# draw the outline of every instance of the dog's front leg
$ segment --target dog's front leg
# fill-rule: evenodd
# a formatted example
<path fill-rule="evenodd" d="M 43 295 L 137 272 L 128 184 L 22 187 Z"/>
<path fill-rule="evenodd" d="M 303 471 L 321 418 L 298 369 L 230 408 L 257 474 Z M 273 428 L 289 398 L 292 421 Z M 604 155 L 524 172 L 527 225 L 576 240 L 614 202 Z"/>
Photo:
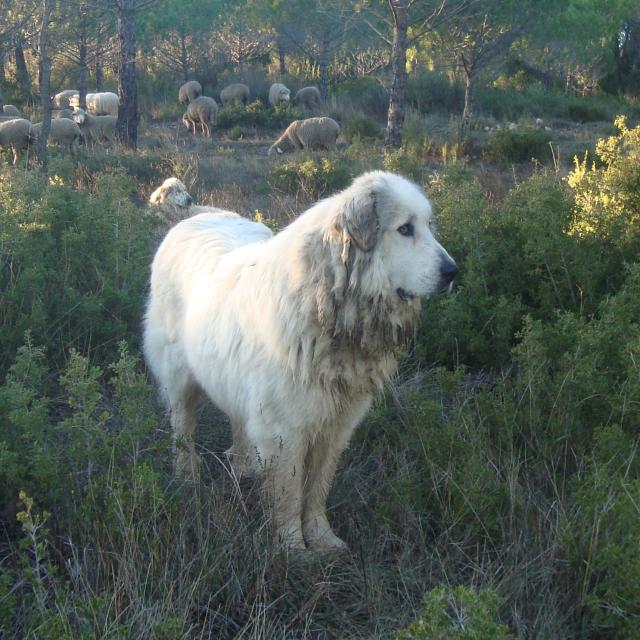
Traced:
<path fill-rule="evenodd" d="M 261 447 L 260 455 L 265 469 L 264 488 L 273 513 L 274 526 L 279 543 L 284 547 L 290 549 L 306 549 L 302 531 L 301 513 L 302 509 L 303 457 L 297 447 L 280 443 L 276 450 L 270 450 Z"/>

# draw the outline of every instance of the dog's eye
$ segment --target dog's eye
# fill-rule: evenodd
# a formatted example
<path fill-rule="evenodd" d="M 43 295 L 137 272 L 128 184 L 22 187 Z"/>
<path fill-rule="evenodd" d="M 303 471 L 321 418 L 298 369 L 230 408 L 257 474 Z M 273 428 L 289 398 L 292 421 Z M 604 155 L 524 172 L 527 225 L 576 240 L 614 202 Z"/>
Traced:
<path fill-rule="evenodd" d="M 412 224 L 410 223 L 406 223 L 399 227 L 398 230 L 399 233 L 404 236 L 413 236 L 414 234 L 414 228 Z"/>

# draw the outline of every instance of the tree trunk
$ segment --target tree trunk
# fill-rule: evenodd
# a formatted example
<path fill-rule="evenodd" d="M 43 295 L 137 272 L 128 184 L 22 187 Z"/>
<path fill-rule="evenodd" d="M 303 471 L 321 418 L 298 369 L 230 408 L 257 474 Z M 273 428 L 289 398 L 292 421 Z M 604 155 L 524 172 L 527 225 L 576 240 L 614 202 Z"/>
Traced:
<path fill-rule="evenodd" d="M 51 73 L 51 61 L 48 55 L 48 29 L 51 13 L 51 5 L 53 0 L 43 0 L 43 10 L 41 26 L 39 36 L 39 86 L 42 111 L 42 122 L 37 144 L 36 153 L 40 166 L 41 170 L 45 175 L 48 171 L 48 166 L 47 143 L 49 135 L 51 123 L 50 75 Z"/>
<path fill-rule="evenodd" d="M 79 46 L 79 75 L 78 79 L 79 101 L 79 107 L 86 110 L 86 96 L 88 89 L 88 8 L 86 2 L 80 2 L 80 23 Z"/>
<path fill-rule="evenodd" d="M 180 61 L 182 72 L 183 82 L 187 82 L 189 79 L 189 68 L 188 55 L 186 43 L 186 35 L 183 31 L 180 34 Z"/>
<path fill-rule="evenodd" d="M 328 98 L 329 75 L 330 55 L 331 34 L 328 28 L 324 30 L 322 37 L 320 53 L 318 62 L 319 70 L 319 80 L 321 97 L 324 102 L 326 102 Z"/>
<path fill-rule="evenodd" d="M 118 71 L 118 86 L 120 101 L 118 114 L 117 135 L 121 142 L 129 148 L 135 149 L 137 144 L 138 107 L 136 75 L 135 10 L 135 0 L 121 0 L 118 4 L 118 28 L 119 48 Z"/>
<path fill-rule="evenodd" d="M 279 69 L 280 79 L 282 79 L 286 72 L 286 48 L 282 37 L 277 37 L 277 48 L 279 63 Z"/>
<path fill-rule="evenodd" d="M 5 50 L 4 45 L 0 45 L 0 85 L 4 85 L 6 81 L 5 66 Z"/>
<path fill-rule="evenodd" d="M 465 94 L 464 99 L 463 122 L 466 123 L 473 114 L 474 102 L 474 74 L 470 71 L 465 71 Z"/>
<path fill-rule="evenodd" d="M 95 69 L 95 88 L 96 92 L 102 92 L 103 88 L 103 80 L 104 76 L 103 72 L 102 55 L 102 51 L 99 47 L 96 52 Z"/>
<path fill-rule="evenodd" d="M 408 4 L 407 0 L 387 0 L 394 19 L 392 51 L 392 81 L 389 100 L 387 127 L 385 135 L 385 146 L 399 147 L 401 143 L 401 134 L 405 116 L 406 62 L 407 50 Z"/>
<path fill-rule="evenodd" d="M 17 80 L 20 86 L 21 92 L 26 99 L 31 93 L 31 80 L 25 58 L 22 40 L 18 40 L 14 48 Z"/>

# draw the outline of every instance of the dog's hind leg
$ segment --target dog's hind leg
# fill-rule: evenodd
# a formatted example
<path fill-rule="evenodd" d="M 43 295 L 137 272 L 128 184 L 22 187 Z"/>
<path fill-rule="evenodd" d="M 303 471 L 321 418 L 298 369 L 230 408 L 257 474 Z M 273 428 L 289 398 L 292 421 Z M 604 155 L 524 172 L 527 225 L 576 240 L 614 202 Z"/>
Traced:
<path fill-rule="evenodd" d="M 170 413 L 170 419 L 173 431 L 173 442 L 175 458 L 175 466 L 176 474 L 185 479 L 197 480 L 199 475 L 200 459 L 196 453 L 194 439 L 196 427 L 196 419 L 195 412 L 200 394 L 198 387 L 192 382 L 178 389 L 174 388 L 167 394 Z"/>

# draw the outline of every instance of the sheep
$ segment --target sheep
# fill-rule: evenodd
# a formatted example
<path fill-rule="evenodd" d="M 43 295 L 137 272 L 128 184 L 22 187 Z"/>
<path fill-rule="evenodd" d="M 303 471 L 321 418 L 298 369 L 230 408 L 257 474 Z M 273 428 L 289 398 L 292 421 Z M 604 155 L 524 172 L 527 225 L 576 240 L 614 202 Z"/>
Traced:
<path fill-rule="evenodd" d="M 95 115 L 107 115 L 118 116 L 119 99 L 116 93 L 110 92 L 100 92 L 98 93 L 86 93 L 86 112 Z M 70 106 L 75 109 L 80 108 L 80 103 L 79 96 L 74 96 L 69 101 Z"/>
<path fill-rule="evenodd" d="M 293 121 L 279 138 L 270 148 L 268 153 L 270 157 L 275 150 L 279 153 L 304 149 L 328 149 L 334 147 L 341 128 L 336 121 L 327 117 L 314 117 L 306 119 Z"/>
<path fill-rule="evenodd" d="M 31 121 L 20 118 L 11 120 L 4 122 L 0 122 L 0 148 L 11 147 L 13 154 L 13 165 L 16 165 L 18 160 L 18 152 L 22 150 L 28 149 L 31 142 Z"/>
<path fill-rule="evenodd" d="M 184 184 L 178 178 L 172 177 L 165 180 L 162 185 L 155 190 L 151 195 L 149 199 L 149 210 L 171 226 L 184 219 L 200 213 L 224 213 L 224 210 L 214 207 L 193 204 L 193 199 L 188 192 Z"/>
<path fill-rule="evenodd" d="M 198 81 L 192 80 L 183 84 L 180 88 L 178 97 L 181 104 L 188 104 L 202 95 L 202 86 Z"/>
<path fill-rule="evenodd" d="M 53 104 L 54 108 L 59 109 L 64 109 L 70 107 L 69 100 L 73 97 L 79 97 L 79 92 L 75 89 L 69 89 L 60 92 L 55 95 L 53 99 Z"/>
<path fill-rule="evenodd" d="M 9 104 L 5 104 L 2 108 L 3 115 L 7 116 L 11 116 L 17 118 L 22 118 L 21 112 L 13 105 Z"/>
<path fill-rule="evenodd" d="M 250 91 L 249 87 L 244 84 L 238 83 L 229 85 L 221 90 L 220 97 L 221 103 L 224 105 L 237 101 L 244 105 L 248 104 Z"/>
<path fill-rule="evenodd" d="M 273 108 L 280 104 L 287 104 L 290 100 L 290 90 L 284 85 L 280 83 L 275 83 L 271 85 L 269 92 L 269 103 Z"/>
<path fill-rule="evenodd" d="M 53 119 L 60 119 L 65 118 L 71 120 L 73 119 L 73 109 L 58 109 L 52 110 L 51 117 Z"/>
<path fill-rule="evenodd" d="M 100 116 L 86 113 L 83 109 L 76 109 L 73 113 L 73 120 L 79 127 L 86 142 L 93 144 L 97 142 L 103 141 L 115 143 L 115 135 L 118 116 L 106 115 Z"/>
<path fill-rule="evenodd" d="M 93 115 L 103 115 L 118 116 L 119 100 L 118 95 L 112 92 L 101 92 L 99 93 L 87 94 L 86 101 L 88 112 Z"/>
<path fill-rule="evenodd" d="M 67 148 L 72 156 L 76 156 L 77 146 L 82 138 L 82 133 L 77 123 L 72 120 L 63 118 L 52 119 L 50 125 L 49 141 L 62 147 Z M 31 124 L 31 142 L 35 142 L 41 133 L 42 123 Z"/>
<path fill-rule="evenodd" d="M 296 106 L 302 106 L 311 111 L 319 109 L 321 101 L 321 95 L 319 89 L 314 86 L 309 86 L 302 88 L 296 93 L 293 101 Z"/>
<path fill-rule="evenodd" d="M 206 96 L 200 96 L 189 103 L 187 110 L 182 119 L 183 124 L 191 131 L 191 126 L 195 135 L 197 123 L 201 125 L 203 133 L 210 137 L 212 136 L 210 125 L 215 125 L 217 118 L 218 106 L 214 99 Z"/>

